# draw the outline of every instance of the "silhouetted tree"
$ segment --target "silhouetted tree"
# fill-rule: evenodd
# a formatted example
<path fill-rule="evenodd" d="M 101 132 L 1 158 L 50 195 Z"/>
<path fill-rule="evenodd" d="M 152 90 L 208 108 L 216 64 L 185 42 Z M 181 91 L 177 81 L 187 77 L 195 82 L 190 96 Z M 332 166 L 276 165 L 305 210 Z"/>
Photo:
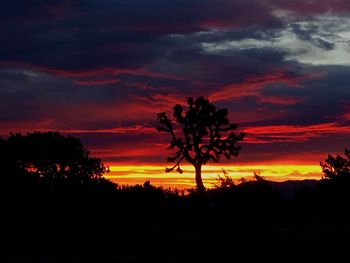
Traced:
<path fill-rule="evenodd" d="M 235 186 L 234 180 L 233 179 L 226 170 L 222 169 L 223 176 L 218 175 L 217 180 L 216 178 L 217 182 L 218 183 L 214 183 L 214 187 L 218 189 L 223 188 L 231 188 Z"/>
<path fill-rule="evenodd" d="M 321 180 L 316 190 L 317 197 L 319 204 L 323 204 L 318 206 L 326 211 L 345 211 L 349 212 L 348 207 L 349 207 L 350 199 L 349 184 L 350 186 L 350 151 L 345 148 L 345 156 L 338 154 L 336 156 L 328 155 L 328 158 L 324 162 L 320 162 L 320 164 L 324 174 L 323 180 Z"/>
<path fill-rule="evenodd" d="M 345 180 L 350 181 L 350 151 L 346 149 L 345 150 L 345 155 L 344 157 L 338 154 L 335 157 L 331 155 L 328 155 L 328 158 L 324 161 L 326 162 L 320 162 L 320 164 L 324 174 L 324 178 L 327 179 L 344 181 Z"/>
<path fill-rule="evenodd" d="M 35 179 L 39 182 L 46 183 L 53 183 L 57 185 L 60 182 L 76 184 L 80 185 L 90 182 L 96 182 L 103 181 L 102 175 L 107 172 L 108 168 L 103 164 L 99 158 L 91 157 L 89 151 L 85 149 L 79 139 L 69 136 L 64 136 L 57 132 L 35 132 L 25 135 L 19 134 L 11 134 L 7 140 L 0 140 L 0 162 L 4 176 L 13 178 L 24 175 L 29 176 Z"/>
<path fill-rule="evenodd" d="M 175 170 L 180 173 L 183 172 L 180 166 L 181 162 L 185 160 L 194 166 L 195 170 L 195 178 L 198 191 L 204 194 L 205 190 L 201 175 L 201 170 L 202 166 L 211 160 L 215 162 L 219 161 L 222 155 L 228 159 L 232 156 L 238 156 L 241 146 L 236 146 L 236 142 L 243 140 L 245 133 L 234 134 L 233 130 L 237 129 L 237 125 L 229 122 L 227 109 L 216 110 L 218 109 L 206 99 L 200 97 L 197 99 L 190 98 L 187 100 L 188 106 L 188 110 L 184 112 L 184 108 L 180 104 L 175 105 L 173 114 L 174 118 L 173 120 L 167 117 L 166 113 L 159 113 L 158 118 L 162 126 L 157 128 L 160 132 L 170 133 L 171 137 L 170 149 L 176 149 L 174 156 L 168 157 L 168 161 L 175 164 L 171 167 L 166 169 L 166 173 Z M 174 120 L 181 128 L 177 129 L 173 125 Z"/>
<path fill-rule="evenodd" d="M 260 172 L 261 171 L 254 171 L 253 174 L 254 179 L 258 182 L 266 182 L 266 181 L 265 177 L 262 176 Z"/>

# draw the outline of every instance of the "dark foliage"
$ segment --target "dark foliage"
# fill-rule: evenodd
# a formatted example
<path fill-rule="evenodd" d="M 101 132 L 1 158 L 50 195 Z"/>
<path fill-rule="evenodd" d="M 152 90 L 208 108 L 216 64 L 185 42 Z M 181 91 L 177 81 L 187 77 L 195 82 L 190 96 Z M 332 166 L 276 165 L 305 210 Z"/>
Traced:
<path fill-rule="evenodd" d="M 335 158 L 334 156 L 330 155 L 328 157 L 325 161 L 320 163 L 324 174 L 325 179 L 338 181 L 349 182 L 350 182 L 350 151 L 346 149 L 345 150 L 344 157 L 338 154 L 337 154 Z"/>
<path fill-rule="evenodd" d="M 350 202 L 350 190 L 349 192 L 350 184 L 350 151 L 346 149 L 345 150 L 344 156 L 337 154 L 336 156 L 328 155 L 328 158 L 324 162 L 320 162 L 324 174 L 324 178 L 321 181 L 316 193 L 319 200 L 321 200 L 327 207 L 331 207 L 333 211 L 342 212 L 348 209 Z"/>
<path fill-rule="evenodd" d="M 77 213 L 84 207 L 97 207 L 116 189 L 116 185 L 102 177 L 109 169 L 103 164 L 99 158 L 91 157 L 89 151 L 85 149 L 79 139 L 69 136 L 64 136 L 57 132 L 46 132 L 44 133 L 36 132 L 25 135 L 17 134 L 12 134 L 6 139 L 0 139 L 0 165 L 1 169 L 0 174 L 0 189 L 1 209 L 10 213 L 24 213 L 35 214 L 42 210 L 44 214 L 54 213 L 56 214 L 65 209 L 70 209 Z"/>
<path fill-rule="evenodd" d="M 217 181 L 218 182 L 214 184 L 214 188 L 218 189 L 223 188 L 230 188 L 235 186 L 235 184 L 233 178 L 229 176 L 229 173 L 225 170 L 223 168 L 222 173 L 223 171 L 223 176 L 218 175 Z"/>
<path fill-rule="evenodd" d="M 344 257 L 347 253 L 347 241 L 350 233 L 349 220 L 349 209 L 342 209 L 340 215 L 335 208 L 349 207 L 349 203 L 337 195 L 340 185 L 331 183 L 333 179 L 317 181 L 279 183 L 268 181 L 258 173 L 254 175 L 255 180 L 235 184 L 226 172 L 220 177 L 215 188 L 208 190 L 206 196 L 201 195 L 196 188 L 187 194 L 180 191 L 155 187 L 148 181 L 142 185 L 128 186 L 118 186 L 103 179 L 101 174 L 85 166 L 85 177 L 78 173 L 79 180 L 73 179 L 74 173 L 67 169 L 58 169 L 64 164 L 76 168 L 78 160 L 91 157 L 78 141 L 70 138 L 72 147 L 59 145 L 51 148 L 57 139 L 65 141 L 67 137 L 56 134 L 47 133 L 39 135 L 50 143 L 40 145 L 42 140 L 36 141 L 32 152 L 28 147 L 27 136 L 12 135 L 11 140 L 0 140 L 1 148 L 1 165 L 8 172 L 2 172 L 0 203 L 1 216 L 7 223 L 0 224 L 1 232 L 0 240 L 7 244 L 0 249 L 0 262 L 165 262 L 203 262 L 259 261 L 280 262 L 288 258 L 287 262 L 297 262 L 301 258 L 308 262 L 348 262 Z M 69 160 L 54 151 L 55 147 L 71 151 Z M 284 191 L 285 186 L 296 191 L 292 198 L 286 198 Z M 254 247 L 253 254 L 251 244 L 260 244 Z M 105 169 L 102 163 L 98 167 Z"/>
<path fill-rule="evenodd" d="M 3 177 L 10 178 L 15 178 L 21 176 L 29 177 L 38 182 L 55 185 L 61 182 L 72 184 L 86 184 L 90 182 L 98 182 L 102 179 L 102 175 L 107 172 L 108 168 L 103 164 L 99 158 L 91 157 L 89 151 L 85 149 L 79 139 L 69 136 L 64 136 L 57 132 L 46 132 L 44 133 L 36 132 L 25 135 L 17 134 L 11 134 L 7 140 L 0 139 L 0 160 L 2 169 Z"/>
<path fill-rule="evenodd" d="M 115 214 L 116 211 L 165 211 L 177 213 L 202 210 L 202 211 L 219 210 L 226 213 L 246 215 L 250 214 L 307 213 L 325 213 L 336 210 L 344 211 L 350 202 L 349 185 L 349 152 L 345 151 L 345 157 L 339 156 L 335 157 L 329 156 L 325 163 L 321 163 L 326 178 L 318 182 L 307 182 L 298 184 L 294 187 L 289 183 L 280 184 L 268 181 L 258 173 L 254 173 L 255 181 L 242 181 L 237 185 L 224 169 L 223 176 L 219 176 L 217 184 L 204 197 L 198 189 L 189 190 L 187 195 L 182 191 L 166 189 L 153 186 L 150 182 L 146 182 L 142 185 L 130 186 L 119 186 L 105 179 L 102 175 L 109 170 L 98 158 L 91 157 L 89 151 L 85 149 L 79 140 L 70 136 L 65 136 L 58 133 L 48 132 L 46 133 L 32 133 L 27 135 L 11 134 L 8 139 L 0 139 L 0 164 L 2 168 L 1 173 L 0 196 L 0 208 L 4 211 L 10 211 L 14 209 L 26 213 L 43 211 L 57 213 L 68 211 L 78 214 L 84 211 L 88 213 L 99 212 Z M 287 190 L 283 188 L 291 185 Z"/>

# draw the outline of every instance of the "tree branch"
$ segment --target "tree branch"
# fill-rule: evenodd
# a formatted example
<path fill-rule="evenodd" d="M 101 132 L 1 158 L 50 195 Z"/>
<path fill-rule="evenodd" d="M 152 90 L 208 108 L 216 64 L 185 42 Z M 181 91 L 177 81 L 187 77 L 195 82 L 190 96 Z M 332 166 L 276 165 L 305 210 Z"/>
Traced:
<path fill-rule="evenodd" d="M 177 171 L 180 173 L 183 173 L 181 169 L 180 170 L 180 165 L 181 161 L 185 158 L 184 157 L 183 155 L 176 163 L 175 165 L 170 168 L 167 168 L 166 166 L 165 172 L 168 173 L 172 171 L 177 167 L 178 167 Z"/>

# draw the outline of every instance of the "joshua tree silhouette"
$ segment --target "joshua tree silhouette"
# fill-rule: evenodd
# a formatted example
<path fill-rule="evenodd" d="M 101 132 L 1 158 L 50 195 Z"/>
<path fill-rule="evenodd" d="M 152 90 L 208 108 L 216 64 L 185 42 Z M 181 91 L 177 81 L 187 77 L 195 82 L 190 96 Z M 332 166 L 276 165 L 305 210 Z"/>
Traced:
<path fill-rule="evenodd" d="M 161 126 L 157 127 L 158 131 L 171 134 L 171 142 L 169 148 L 176 150 L 175 155 L 168 158 L 168 162 L 175 164 L 171 167 L 166 169 L 166 173 L 175 170 L 180 173 L 183 172 L 180 166 L 181 162 L 184 160 L 193 165 L 195 169 L 195 177 L 197 188 L 200 193 L 205 193 L 205 188 L 202 180 L 201 171 L 202 166 L 211 160 L 218 163 L 223 154 L 228 159 L 232 156 L 238 156 L 241 146 L 236 146 L 236 142 L 242 141 L 245 135 L 244 133 L 235 134 L 233 130 L 237 129 L 237 125 L 229 122 L 227 109 L 216 110 L 216 107 L 203 97 L 196 99 L 191 98 L 187 99 L 188 109 L 185 113 L 184 108 L 178 104 L 174 106 L 173 120 L 167 117 L 166 113 L 159 113 L 158 118 Z M 178 127 L 173 126 L 173 122 L 176 122 Z"/>

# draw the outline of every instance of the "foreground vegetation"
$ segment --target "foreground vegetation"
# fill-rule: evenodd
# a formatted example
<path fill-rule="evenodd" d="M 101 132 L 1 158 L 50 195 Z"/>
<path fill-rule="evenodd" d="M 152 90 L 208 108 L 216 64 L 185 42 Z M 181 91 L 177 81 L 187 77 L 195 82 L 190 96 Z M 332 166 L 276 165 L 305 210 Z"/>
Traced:
<path fill-rule="evenodd" d="M 265 180 L 261 175 L 255 174 L 255 181 L 243 181 L 236 185 L 224 170 L 224 176 L 219 176 L 214 188 L 207 190 L 205 195 L 195 189 L 190 190 L 188 195 L 181 191 L 152 186 L 148 181 L 142 185 L 130 186 L 119 186 L 104 178 L 103 174 L 109 171 L 99 158 L 91 157 L 89 151 L 83 147 L 79 139 L 57 133 L 47 133 L 34 133 L 26 135 L 13 134 L 6 140 L 0 140 L 1 189 L 0 194 L 0 207 L 6 217 L 18 213 L 28 213 L 32 217 L 53 214 L 57 216 L 74 213 L 78 216 L 85 213 L 91 214 L 87 219 L 97 213 L 103 213 L 110 216 L 118 216 L 119 211 L 150 211 L 157 213 L 173 212 L 178 213 L 191 213 L 195 211 L 203 211 L 216 213 L 223 212 L 236 217 L 256 214 L 277 215 L 294 215 L 315 214 L 348 213 L 350 201 L 350 155 L 347 150 L 344 156 L 329 156 L 326 161 L 321 163 L 324 174 L 324 179 L 317 181 L 309 180 L 279 183 Z"/>
<path fill-rule="evenodd" d="M 206 196 L 194 189 L 185 195 L 180 191 L 156 187 L 147 182 L 142 185 L 130 186 L 119 186 L 103 178 L 102 174 L 109 169 L 99 159 L 91 157 L 79 140 L 56 133 L 36 133 L 25 135 L 12 135 L 6 140 L 0 140 L 1 183 L 0 204 L 2 223 L 0 227 L 1 239 L 5 244 L 0 251 L 0 262 L 176 262 L 213 261 L 217 262 L 263 260 L 279 262 L 347 262 L 347 246 L 350 235 L 349 151 L 345 151 L 345 156 L 329 156 L 325 162 L 321 163 L 325 176 L 323 180 L 279 183 L 267 181 L 257 173 L 254 181 L 246 181 L 236 185 L 227 174 L 220 177 L 215 188 L 207 190 Z"/>

